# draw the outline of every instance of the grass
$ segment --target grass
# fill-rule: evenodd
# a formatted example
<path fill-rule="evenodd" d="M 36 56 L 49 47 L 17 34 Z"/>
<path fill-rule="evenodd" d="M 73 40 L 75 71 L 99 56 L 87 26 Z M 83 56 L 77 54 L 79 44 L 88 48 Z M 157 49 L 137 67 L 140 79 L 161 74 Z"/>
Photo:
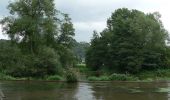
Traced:
<path fill-rule="evenodd" d="M 101 76 L 99 77 L 93 76 L 89 77 L 88 76 L 87 80 L 92 81 L 110 81 L 109 77 L 107 76 Z"/>
<path fill-rule="evenodd" d="M 126 74 L 120 74 L 114 73 L 110 75 L 102 75 L 98 77 L 94 76 L 89 76 L 87 79 L 90 81 L 144 81 L 149 82 L 157 80 L 157 81 L 160 80 L 165 80 L 170 81 L 170 69 L 156 69 L 158 70 L 147 71 L 143 71 L 139 73 L 134 75 Z"/>
<path fill-rule="evenodd" d="M 12 77 L 12 76 L 1 73 L 0 74 L 0 80 L 38 80 L 43 81 L 41 80 L 55 81 L 64 80 L 64 78 L 58 75 L 47 76 L 43 78 L 31 77 Z"/>
<path fill-rule="evenodd" d="M 169 80 L 170 78 L 170 69 L 157 69 L 159 70 L 148 71 L 144 71 L 137 74 L 136 76 L 139 77 L 140 80 L 145 80 L 149 79 L 152 80 L 150 79 L 155 80 L 160 80 L 164 79 L 165 80 Z"/>
<path fill-rule="evenodd" d="M 86 64 L 77 64 L 76 66 L 75 64 L 75 68 L 80 69 L 78 70 L 82 73 L 87 73 L 88 71 L 88 67 L 87 69 Z"/>
<path fill-rule="evenodd" d="M 111 75 L 110 74 L 109 79 L 113 81 L 113 80 L 120 81 L 137 81 L 139 79 L 137 77 L 127 74 L 117 74 L 115 73 Z"/>
<path fill-rule="evenodd" d="M 138 78 L 130 75 L 124 74 L 117 74 L 115 73 L 111 75 L 107 75 L 98 77 L 94 76 L 88 77 L 88 80 L 91 81 L 137 81 L 138 79 Z"/>
<path fill-rule="evenodd" d="M 157 80 L 165 80 L 170 81 L 170 69 L 157 69 L 159 70 L 146 71 L 142 71 L 139 73 L 134 75 L 126 74 L 119 74 L 115 73 L 111 74 L 103 74 L 97 77 L 98 76 L 92 75 L 87 76 L 87 80 L 90 81 L 140 81 L 149 82 Z M 75 70 L 77 68 L 72 68 L 70 69 L 69 69 L 65 72 L 64 77 L 57 75 L 47 76 L 43 78 L 29 77 L 21 77 L 23 78 L 19 77 L 20 78 L 16 77 L 12 77 L 12 76 L 1 73 L 0 74 L 0 80 L 37 80 L 58 81 L 60 80 L 70 82 L 76 82 L 78 81 L 79 71 Z M 82 73 L 86 74 L 87 75 L 88 75 L 87 70 L 88 70 L 85 65 L 78 65 L 78 68 L 82 69 Z"/>
<path fill-rule="evenodd" d="M 54 81 L 64 80 L 63 77 L 62 77 L 58 75 L 52 75 L 54 76 L 49 76 L 45 79 L 48 80 L 56 80 Z"/>
<path fill-rule="evenodd" d="M 16 78 L 8 75 L 6 75 L 2 73 L 0 73 L 0 80 L 16 80 Z"/>

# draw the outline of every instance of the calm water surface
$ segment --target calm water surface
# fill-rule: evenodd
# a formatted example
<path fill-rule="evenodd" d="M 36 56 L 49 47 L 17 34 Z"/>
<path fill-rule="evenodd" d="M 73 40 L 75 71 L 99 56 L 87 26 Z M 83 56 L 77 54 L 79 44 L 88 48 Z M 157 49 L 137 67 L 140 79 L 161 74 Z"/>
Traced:
<path fill-rule="evenodd" d="M 92 83 L 80 82 L 76 84 L 73 84 L 69 83 L 69 84 L 61 82 L 31 82 L 27 81 L 17 82 L 8 82 L 0 81 L 0 90 L 3 91 L 4 95 L 7 97 L 2 100 L 170 100 L 170 83 L 166 82 L 122 82 L 96 83 Z"/>

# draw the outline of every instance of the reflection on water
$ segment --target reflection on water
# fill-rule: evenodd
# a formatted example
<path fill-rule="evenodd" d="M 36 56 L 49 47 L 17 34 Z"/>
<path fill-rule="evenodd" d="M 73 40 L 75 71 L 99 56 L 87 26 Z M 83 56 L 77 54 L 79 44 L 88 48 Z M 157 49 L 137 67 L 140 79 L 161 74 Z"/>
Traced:
<path fill-rule="evenodd" d="M 17 82 L 7 82 L 1 81 L 0 84 L 0 90 L 2 90 L 5 96 L 7 97 L 2 100 L 170 100 L 170 83 L 166 82 L 138 82 L 120 82 L 100 83 L 88 83 L 82 82 L 75 84 L 59 82 L 31 82 L 27 81 Z"/>
<path fill-rule="evenodd" d="M 75 95 L 75 98 L 78 100 L 95 100 L 95 96 L 94 98 L 93 93 L 95 92 L 90 89 L 92 88 L 89 83 L 79 83 L 79 85 L 77 91 Z"/>

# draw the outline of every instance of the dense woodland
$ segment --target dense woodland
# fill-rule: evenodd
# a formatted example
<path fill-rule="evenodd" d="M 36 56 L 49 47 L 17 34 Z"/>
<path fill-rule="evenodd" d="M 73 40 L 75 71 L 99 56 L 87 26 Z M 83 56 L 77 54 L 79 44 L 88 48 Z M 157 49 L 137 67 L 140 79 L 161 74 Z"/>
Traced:
<path fill-rule="evenodd" d="M 0 23 L 2 26 L 4 34 L 8 35 L 9 40 L 0 40 L 0 73 L 11 76 L 16 77 L 44 77 L 52 75 L 57 75 L 62 76 L 66 74 L 66 78 L 74 80 L 75 74 L 76 72 L 72 69 L 79 64 L 86 63 L 85 69 L 89 71 L 109 73 L 134 74 L 138 73 L 144 70 L 148 71 L 152 70 L 161 69 L 170 69 L 170 49 L 166 43 L 169 39 L 168 33 L 162 24 L 160 18 L 161 16 L 158 12 L 146 14 L 140 11 L 136 10 L 130 10 L 126 8 L 121 8 L 114 11 L 111 16 L 107 21 L 107 27 L 102 32 L 98 33 L 95 30 L 93 36 L 90 43 L 82 42 L 78 42 L 74 39 L 75 31 L 71 19 L 68 15 L 63 13 L 59 11 L 55 8 L 54 0 L 44 0 L 40 2 L 40 0 L 17 0 L 9 4 L 8 8 L 11 15 L 1 20 Z"/>
<path fill-rule="evenodd" d="M 99 70 L 107 70 L 112 72 L 129 73 L 133 73 L 133 74 L 137 73 L 142 70 L 152 70 L 160 68 L 169 68 L 170 66 L 169 57 L 170 49 L 165 42 L 169 40 L 168 32 L 164 29 L 164 27 L 160 19 L 161 15 L 158 12 L 146 14 L 140 11 L 136 10 L 129 10 L 125 8 L 121 8 L 123 9 L 117 9 L 111 16 L 107 21 L 107 28 L 106 28 L 99 34 L 96 32 L 94 32 L 92 42 L 91 40 L 91 45 L 87 53 L 87 57 L 86 60 L 87 66 L 91 66 L 91 69 L 96 71 Z"/>
<path fill-rule="evenodd" d="M 9 4 L 8 8 L 10 12 L 11 16 L 5 17 L 1 22 L 3 28 L 4 34 L 8 35 L 10 39 L 9 41 L 2 41 L 1 52 L 1 72 L 14 76 L 21 77 L 36 76 L 41 77 L 39 76 L 49 75 L 60 74 L 63 68 L 66 68 L 74 65 L 74 55 L 72 49 L 74 41 L 73 36 L 75 35 L 73 25 L 71 22 L 71 20 L 67 14 L 64 14 L 56 10 L 53 0 L 45 0 L 40 2 L 39 0 L 19 0 Z"/>

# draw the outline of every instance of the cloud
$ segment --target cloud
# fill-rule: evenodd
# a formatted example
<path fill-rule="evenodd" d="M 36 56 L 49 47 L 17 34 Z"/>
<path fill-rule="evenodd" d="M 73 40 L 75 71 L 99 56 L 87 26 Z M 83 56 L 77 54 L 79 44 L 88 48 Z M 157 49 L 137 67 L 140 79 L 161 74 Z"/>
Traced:
<path fill-rule="evenodd" d="M 106 23 L 107 18 L 109 18 L 111 14 L 115 10 L 119 8 L 125 7 L 131 9 L 136 9 L 142 11 L 146 13 L 151 13 L 157 11 L 162 15 L 162 18 L 161 19 L 166 29 L 170 31 L 170 23 L 169 19 L 170 17 L 170 13 L 168 13 L 168 11 L 170 8 L 170 1 L 168 0 L 55 0 L 56 8 L 66 13 L 70 14 L 70 16 L 73 20 L 74 25 L 76 30 L 76 36 L 77 40 L 88 41 L 90 41 L 90 37 L 92 37 L 93 30 L 95 30 L 100 31 L 106 27 L 105 21 Z M 98 24 L 96 25 L 95 23 L 97 22 Z"/>
<path fill-rule="evenodd" d="M 77 33 L 75 37 L 76 40 L 79 41 L 89 41 L 92 37 L 92 35 L 93 31 L 97 29 L 98 32 L 99 30 L 99 32 L 103 30 L 106 26 L 106 22 L 104 21 L 99 22 L 101 21 L 92 22 L 90 21 L 88 22 L 77 22 L 73 23 L 75 28 L 76 28 L 76 33 Z"/>
<path fill-rule="evenodd" d="M 68 13 L 72 19 L 72 21 L 76 30 L 76 37 L 75 35 L 76 40 L 81 41 L 87 41 L 89 42 L 92 36 L 93 32 L 93 30 L 97 30 L 99 32 L 103 30 L 106 26 L 106 20 L 112 15 L 110 14 L 116 10 L 116 9 L 124 7 L 131 9 L 136 9 L 142 11 L 146 13 L 158 11 L 162 16 L 162 18 L 161 19 L 165 27 L 169 32 L 170 30 L 170 22 L 169 17 L 170 19 L 170 13 L 168 13 L 170 8 L 170 0 L 55 0 L 56 8 L 61 11 L 65 13 Z M 8 11 L 6 8 L 10 0 L 0 0 L 0 16 L 6 16 L 8 15 Z"/>

